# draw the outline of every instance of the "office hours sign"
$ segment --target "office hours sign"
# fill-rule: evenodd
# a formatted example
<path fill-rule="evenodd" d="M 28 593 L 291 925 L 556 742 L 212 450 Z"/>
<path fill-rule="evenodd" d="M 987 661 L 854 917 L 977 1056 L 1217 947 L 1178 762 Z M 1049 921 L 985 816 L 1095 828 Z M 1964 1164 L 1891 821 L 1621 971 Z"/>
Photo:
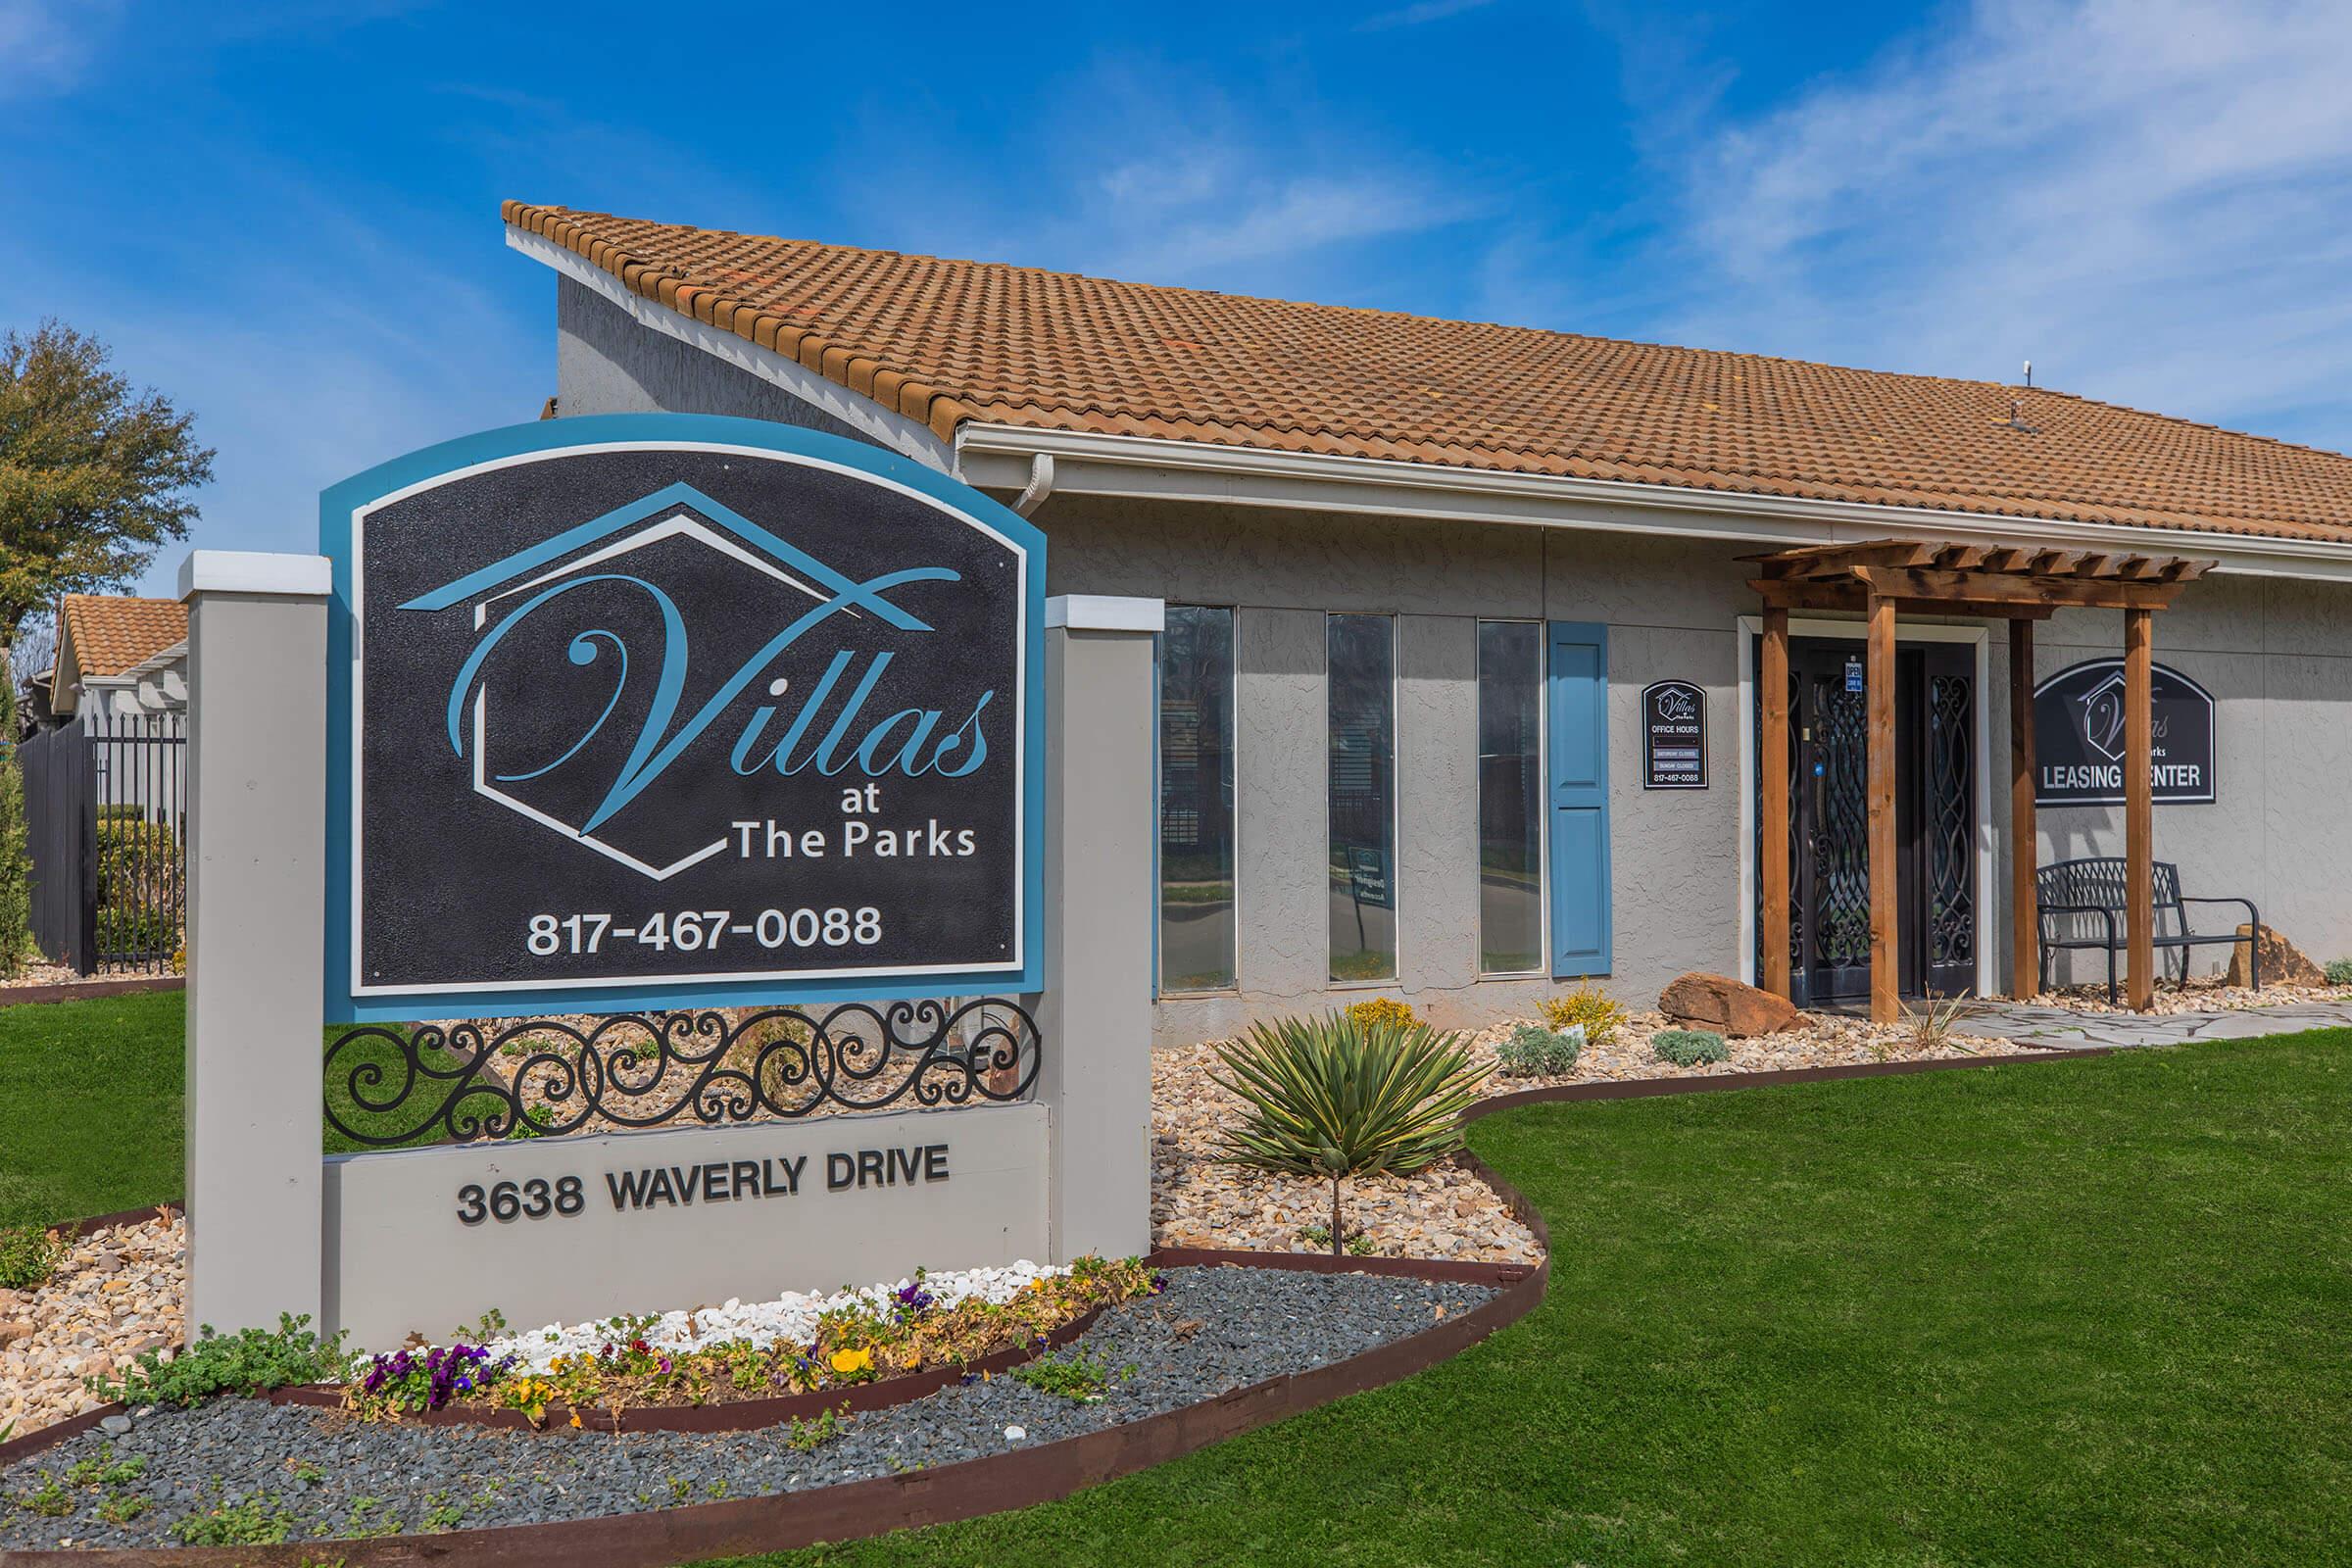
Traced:
<path fill-rule="evenodd" d="M 619 416 L 549 421 L 434 447 L 349 480 L 323 497 L 322 541 L 335 565 L 330 777 L 329 1016 L 415 1017 L 867 997 L 1035 985 L 1044 539 L 1008 509 L 917 464 L 858 443 L 759 421 L 681 416 Z"/>
<path fill-rule="evenodd" d="M 2075 664 L 2039 683 L 2034 691 L 2035 803 L 2038 807 L 2123 804 L 2126 800 L 2124 762 L 2127 743 L 2126 673 L 2121 659 L 2102 659 Z M 2200 684 L 2172 668 L 2157 662 L 2151 679 L 2153 801 L 2158 804 L 2211 804 L 2217 799 L 2214 699 Z"/>
<path fill-rule="evenodd" d="M 1693 790 L 1707 788 L 1705 693 L 1691 681 L 1664 680 L 1645 687 L 1642 694 L 1643 752 L 1642 788 L 1646 789 Z"/>

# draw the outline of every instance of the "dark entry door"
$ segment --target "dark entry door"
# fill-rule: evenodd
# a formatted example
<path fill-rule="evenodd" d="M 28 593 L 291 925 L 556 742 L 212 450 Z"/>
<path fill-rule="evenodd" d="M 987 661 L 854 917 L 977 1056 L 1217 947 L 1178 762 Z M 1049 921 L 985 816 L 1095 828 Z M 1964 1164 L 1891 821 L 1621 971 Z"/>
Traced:
<path fill-rule="evenodd" d="M 1798 639 L 1791 641 L 1791 980 L 1800 1005 L 1854 1001 L 1868 997 L 1872 974 L 1867 796 L 1867 698 L 1860 643 Z M 1905 995 L 1958 996 L 1974 988 L 1976 969 L 1976 827 L 1973 656 L 1964 646 L 1933 645 L 1898 649 L 1896 702 L 1898 988 Z"/>

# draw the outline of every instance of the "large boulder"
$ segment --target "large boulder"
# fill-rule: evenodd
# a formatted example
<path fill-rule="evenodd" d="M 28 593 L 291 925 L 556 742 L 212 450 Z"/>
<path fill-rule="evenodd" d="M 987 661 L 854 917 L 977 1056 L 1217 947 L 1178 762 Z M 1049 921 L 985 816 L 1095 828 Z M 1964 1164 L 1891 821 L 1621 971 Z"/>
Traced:
<path fill-rule="evenodd" d="M 2261 980 L 2265 986 L 2321 986 L 2327 982 L 2323 970 L 2279 933 L 2265 924 L 2254 934 L 2251 946 L 2259 953 Z M 2224 984 L 2232 987 L 2246 987 L 2250 982 L 2248 935 L 2255 929 L 2241 922 L 2235 929 L 2240 941 L 2233 946 Z"/>
<path fill-rule="evenodd" d="M 1659 1010 L 1678 1023 L 1702 1025 L 1734 1038 L 1765 1035 L 1797 1025 L 1803 1014 L 1786 999 L 1726 977 L 1702 972 L 1689 972 L 1672 981 L 1660 996 Z"/>

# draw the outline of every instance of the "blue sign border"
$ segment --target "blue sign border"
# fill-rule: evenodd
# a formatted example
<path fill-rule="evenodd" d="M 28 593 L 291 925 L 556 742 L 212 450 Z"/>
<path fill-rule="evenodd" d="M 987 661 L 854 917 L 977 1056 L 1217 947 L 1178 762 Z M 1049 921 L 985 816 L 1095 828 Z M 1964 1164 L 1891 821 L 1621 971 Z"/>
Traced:
<path fill-rule="evenodd" d="M 333 563 L 328 633 L 327 811 L 324 1010 L 326 1022 L 396 1022 L 450 1016 L 525 1016 L 557 1010 L 599 1013 L 1037 991 L 1041 985 L 1045 747 L 1044 646 L 1047 536 L 1002 503 L 910 459 L 857 441 L 778 423 L 721 416 L 649 414 L 575 416 L 497 428 L 426 447 L 369 468 L 328 488 L 320 495 L 319 549 Z M 941 971 L 877 981 L 779 980 L 528 990 L 490 986 L 360 999 L 351 995 L 352 885 L 352 691 L 354 683 L 352 516 L 372 502 L 437 477 L 505 458 L 615 442 L 750 447 L 813 458 L 894 481 L 981 520 L 1026 551 L 1023 758 L 1022 966 L 1017 970 Z"/>

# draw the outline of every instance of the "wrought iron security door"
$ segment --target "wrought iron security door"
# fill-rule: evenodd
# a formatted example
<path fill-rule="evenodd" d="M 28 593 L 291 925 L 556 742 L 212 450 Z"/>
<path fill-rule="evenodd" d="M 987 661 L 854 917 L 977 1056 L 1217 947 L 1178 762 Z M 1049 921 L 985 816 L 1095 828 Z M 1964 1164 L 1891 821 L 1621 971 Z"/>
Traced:
<path fill-rule="evenodd" d="M 1867 693 L 1862 687 L 1862 649 L 1858 643 L 1795 640 L 1790 651 L 1791 985 L 1799 1004 L 1815 1005 L 1868 997 L 1872 970 L 1867 799 Z M 1974 988 L 1977 965 L 1975 724 L 1973 658 L 1965 647 L 1932 646 L 1898 650 L 1896 698 L 1898 987 L 1905 995 L 1960 995 Z"/>

